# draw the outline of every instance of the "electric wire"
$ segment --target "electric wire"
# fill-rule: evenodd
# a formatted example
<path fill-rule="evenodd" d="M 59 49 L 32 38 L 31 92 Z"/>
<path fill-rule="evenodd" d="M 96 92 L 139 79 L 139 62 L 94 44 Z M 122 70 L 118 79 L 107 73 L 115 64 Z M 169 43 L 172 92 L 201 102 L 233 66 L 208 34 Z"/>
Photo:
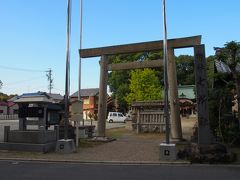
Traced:
<path fill-rule="evenodd" d="M 19 68 L 11 67 L 0 65 L 1 70 L 2 69 L 3 69 L 7 70 L 5 69 L 10 70 L 17 71 L 32 72 L 45 72 L 47 71 L 39 70 L 34 69 L 36 70 L 32 69 Z"/>

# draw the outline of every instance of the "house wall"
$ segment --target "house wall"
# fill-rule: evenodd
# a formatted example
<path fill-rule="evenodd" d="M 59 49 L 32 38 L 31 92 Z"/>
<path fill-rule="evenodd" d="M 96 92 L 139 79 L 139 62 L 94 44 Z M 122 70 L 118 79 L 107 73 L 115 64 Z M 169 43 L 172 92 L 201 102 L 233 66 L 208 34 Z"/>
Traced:
<path fill-rule="evenodd" d="M 10 107 L 9 108 L 9 113 L 8 111 L 9 115 L 11 115 L 18 114 L 18 110 L 19 108 L 18 104 L 16 104 Z"/>
<path fill-rule="evenodd" d="M 86 97 L 82 97 L 83 103 L 83 118 L 85 119 L 89 119 L 88 115 L 89 113 L 93 114 L 97 114 L 97 110 L 98 98 L 97 96 L 88 96 Z M 74 101 L 78 99 L 77 97 L 73 97 L 72 96 L 71 101 Z M 70 106 L 70 110 L 71 112 L 71 108 Z"/>
<path fill-rule="evenodd" d="M 0 106 L 0 115 L 7 115 L 8 107 L 6 106 Z"/>

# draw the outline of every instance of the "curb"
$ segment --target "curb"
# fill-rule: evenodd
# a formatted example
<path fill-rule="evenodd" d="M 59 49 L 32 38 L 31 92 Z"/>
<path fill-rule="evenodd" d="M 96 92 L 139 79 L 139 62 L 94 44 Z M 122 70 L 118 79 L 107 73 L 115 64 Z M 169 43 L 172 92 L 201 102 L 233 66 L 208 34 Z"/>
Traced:
<path fill-rule="evenodd" d="M 16 158 L 0 158 L 0 161 L 11 162 L 14 164 L 17 164 L 21 162 L 25 162 L 26 163 L 30 162 L 47 163 L 63 163 L 74 164 L 93 165 L 102 165 L 106 166 L 111 165 L 115 166 L 120 165 L 131 165 L 135 166 L 140 165 L 146 165 L 159 166 L 163 165 L 170 166 L 187 166 L 206 167 L 210 166 L 221 167 L 239 167 L 240 169 L 240 163 L 230 164 L 192 164 L 191 162 L 187 161 L 92 161 L 72 160 L 58 160 L 40 159 L 36 159 Z"/>
<path fill-rule="evenodd" d="M 91 161 L 73 160 L 58 160 L 40 159 L 35 159 L 17 158 L 0 158 L 0 161 L 11 161 L 26 162 L 30 162 L 49 163 L 64 163 L 83 164 L 93 164 L 112 165 L 190 165 L 191 163 L 187 161 L 149 161 Z"/>

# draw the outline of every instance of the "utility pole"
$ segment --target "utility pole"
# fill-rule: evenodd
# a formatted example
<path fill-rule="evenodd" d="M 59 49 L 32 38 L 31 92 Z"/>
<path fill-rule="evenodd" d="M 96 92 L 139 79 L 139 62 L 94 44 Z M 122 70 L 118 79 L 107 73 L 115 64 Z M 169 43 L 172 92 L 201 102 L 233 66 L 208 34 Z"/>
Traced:
<path fill-rule="evenodd" d="M 51 67 L 47 72 L 46 70 L 47 74 L 46 75 L 48 79 L 49 83 L 49 87 L 48 88 L 49 90 L 49 94 L 51 94 L 51 91 L 53 87 L 53 83 L 52 72 Z"/>

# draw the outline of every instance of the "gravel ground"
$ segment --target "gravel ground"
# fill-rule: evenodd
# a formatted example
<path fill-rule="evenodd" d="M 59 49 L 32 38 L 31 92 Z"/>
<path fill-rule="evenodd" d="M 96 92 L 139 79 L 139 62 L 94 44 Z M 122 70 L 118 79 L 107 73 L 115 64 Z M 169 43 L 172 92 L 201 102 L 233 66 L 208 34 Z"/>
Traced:
<path fill-rule="evenodd" d="M 77 153 L 67 154 L 49 153 L 45 154 L 41 153 L 25 152 L 20 152 L 0 151 L 0 158 L 15 158 L 34 159 L 57 160 L 66 160 L 89 161 L 128 161 L 126 162 L 133 161 L 144 162 L 148 161 L 157 162 L 159 161 L 159 144 L 164 141 L 166 135 L 160 134 L 140 134 L 138 135 L 131 131 L 127 130 L 124 128 L 120 128 L 112 130 L 108 130 L 110 136 L 116 136 L 116 141 L 105 143 L 91 143 L 84 146 L 84 142 L 78 150 Z M 194 119 L 182 119 L 183 132 L 184 138 L 189 138 L 192 132 L 192 128 L 196 120 Z M 88 146 L 91 145 L 91 147 Z"/>

